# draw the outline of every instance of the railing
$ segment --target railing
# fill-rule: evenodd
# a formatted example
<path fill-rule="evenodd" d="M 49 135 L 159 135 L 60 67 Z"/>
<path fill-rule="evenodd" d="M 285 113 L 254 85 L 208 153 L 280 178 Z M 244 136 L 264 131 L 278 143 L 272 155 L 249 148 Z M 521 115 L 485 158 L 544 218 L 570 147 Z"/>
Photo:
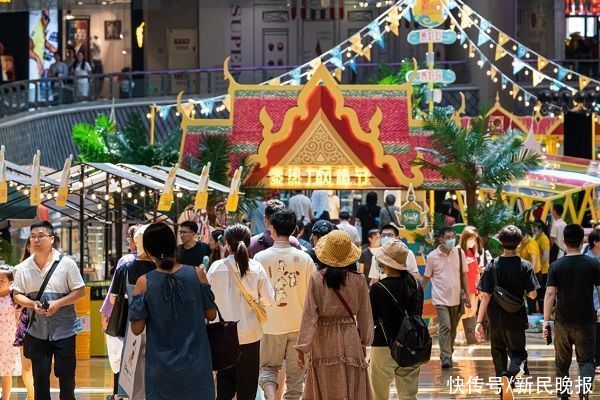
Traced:
<path fill-rule="evenodd" d="M 0 85 L 0 117 L 38 108 L 105 99 L 173 96 L 182 91 L 190 95 L 212 96 L 225 93 L 228 85 L 224 80 L 222 67 L 208 68 L 153 71 L 126 72 L 103 74 L 94 74 L 82 77 L 73 76 L 14 82 Z M 238 67 L 229 69 L 236 80 L 241 83 L 251 83 L 264 82 L 295 68 L 295 66 L 271 66 L 267 67 Z M 371 63 L 358 63 L 358 72 L 344 74 L 344 83 L 369 83 L 375 75 L 381 64 Z M 467 63 L 463 61 L 438 62 L 441 67 L 453 70 L 458 75 L 457 83 L 467 83 L 469 79 L 469 69 Z M 400 68 L 401 63 L 386 63 L 393 70 Z"/>

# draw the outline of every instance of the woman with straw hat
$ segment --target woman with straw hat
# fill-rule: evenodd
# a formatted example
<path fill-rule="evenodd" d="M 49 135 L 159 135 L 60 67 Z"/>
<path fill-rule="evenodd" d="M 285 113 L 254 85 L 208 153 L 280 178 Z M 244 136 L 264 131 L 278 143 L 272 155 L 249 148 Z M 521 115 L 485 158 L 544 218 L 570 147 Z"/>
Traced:
<path fill-rule="evenodd" d="M 350 265 L 354 266 L 361 254 L 360 249 L 352 243 L 349 234 L 343 231 L 334 231 L 319 239 L 315 249 L 316 255 L 323 269 L 312 274 L 309 284 L 297 346 L 296 347 L 299 367 L 308 369 L 307 378 L 302 398 L 306 400 L 349 399 L 372 399 L 367 370 L 368 365 L 365 359 L 365 348 L 370 345 L 373 339 L 373 323 L 368 288 L 363 275 L 356 272 Z"/>

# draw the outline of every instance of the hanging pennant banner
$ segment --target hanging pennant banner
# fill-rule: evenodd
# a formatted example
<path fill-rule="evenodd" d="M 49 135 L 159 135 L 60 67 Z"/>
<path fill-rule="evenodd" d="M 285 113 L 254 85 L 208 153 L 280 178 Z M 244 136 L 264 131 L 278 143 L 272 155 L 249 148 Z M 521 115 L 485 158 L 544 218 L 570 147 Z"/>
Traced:
<path fill-rule="evenodd" d="M 342 58 L 341 49 L 338 47 L 334 48 L 330 51 L 331 58 L 327 59 L 327 61 L 334 65 L 337 68 L 342 68 L 343 66 L 343 62 Z"/>
<path fill-rule="evenodd" d="M 544 75 L 539 72 L 534 70 L 533 72 L 532 70 L 532 82 L 534 87 L 536 86 L 544 80 Z"/>
<path fill-rule="evenodd" d="M 513 82 L 512 95 L 513 99 L 516 99 L 520 90 L 520 88 L 514 83 Z"/>
<path fill-rule="evenodd" d="M 463 13 L 461 19 L 460 27 L 464 30 L 470 27 L 474 24 L 470 17 Z"/>
<path fill-rule="evenodd" d="M 0 148 L 0 203 L 6 203 L 8 199 L 8 184 L 6 178 L 5 152 L 5 147 L 3 144 Z"/>
<path fill-rule="evenodd" d="M 487 30 L 491 28 L 491 23 L 485 19 L 481 17 L 480 16 L 480 21 L 479 25 L 481 29 L 481 30 L 487 33 Z"/>
<path fill-rule="evenodd" d="M 527 53 L 528 49 L 524 46 L 520 44 L 519 43 L 517 50 L 517 57 L 520 58 L 524 58 Z"/>
<path fill-rule="evenodd" d="M 334 78 L 339 82 L 343 81 L 342 80 L 342 70 L 340 68 L 336 68 L 333 73 Z"/>
<path fill-rule="evenodd" d="M 368 61 L 371 61 L 371 48 L 369 47 L 365 47 L 363 51 L 363 54 Z"/>
<path fill-rule="evenodd" d="M 515 75 L 523 69 L 526 65 L 524 62 L 519 59 L 515 59 L 513 63 L 513 75 Z"/>
<path fill-rule="evenodd" d="M 209 161 L 202 169 L 199 182 L 198 189 L 195 199 L 194 208 L 197 210 L 202 210 L 207 208 L 208 198 L 208 191 L 209 173 L 211 164 Z"/>
<path fill-rule="evenodd" d="M 579 78 L 579 89 L 582 90 L 589 84 L 591 79 L 587 77 L 580 75 Z"/>
<path fill-rule="evenodd" d="M 507 53 L 503 47 L 498 46 L 496 47 L 495 56 L 495 61 L 497 61 L 504 57 Z"/>
<path fill-rule="evenodd" d="M 484 45 L 486 43 L 491 40 L 490 36 L 486 33 L 484 31 L 480 31 L 479 33 L 477 46 L 480 47 Z"/>
<path fill-rule="evenodd" d="M 356 63 L 354 59 L 351 59 L 347 64 L 353 72 L 357 73 L 357 67 Z M 369 58 L 370 60 L 370 57 Z"/>
<path fill-rule="evenodd" d="M 377 20 L 375 20 L 368 25 L 368 33 L 381 48 L 385 48 L 385 45 L 381 31 Z"/>
<path fill-rule="evenodd" d="M 408 22 L 410 23 L 412 22 L 412 18 L 411 14 L 410 7 L 406 7 L 401 16 L 403 18 Z"/>
<path fill-rule="evenodd" d="M 231 100 L 229 96 L 230 95 L 226 95 L 222 101 L 223 106 L 228 110 L 226 111 L 231 111 Z"/>
<path fill-rule="evenodd" d="M 464 16 L 465 15 L 470 16 L 474 14 L 474 10 L 469 6 L 465 4 L 464 3 L 463 8 L 462 12 Z"/>
<path fill-rule="evenodd" d="M 292 77 L 293 85 L 300 85 L 301 83 L 301 70 L 300 68 L 296 68 L 290 72 L 290 76 Z"/>
<path fill-rule="evenodd" d="M 239 189 L 241 178 L 241 174 L 243 167 L 240 166 L 235 172 L 230 186 L 230 192 L 227 199 L 226 208 L 226 212 L 236 212 L 238 207 L 239 199 Z"/>
<path fill-rule="evenodd" d="M 70 155 L 65 161 L 61 176 L 60 184 L 58 190 L 58 195 L 56 201 L 56 205 L 60 207 L 66 206 L 69 192 L 69 186 L 70 170 L 72 162 L 73 156 L 74 155 Z"/>
<path fill-rule="evenodd" d="M 182 103 L 181 105 L 186 116 L 186 117 L 191 118 L 192 118 L 194 113 L 193 112 L 195 109 L 195 104 L 193 103 L 187 102 L 189 103 Z"/>
<path fill-rule="evenodd" d="M 318 68 L 322 63 L 321 59 L 322 58 L 318 57 L 309 62 L 309 66 L 311 67 L 312 71 L 316 71 Z"/>
<path fill-rule="evenodd" d="M 501 84 L 503 88 L 506 88 L 508 84 L 508 78 L 504 75 L 502 75 L 501 78 Z"/>
<path fill-rule="evenodd" d="M 499 33 L 498 44 L 501 46 L 505 45 L 510 39 L 510 37 L 504 33 L 502 32 Z"/>
<path fill-rule="evenodd" d="M 361 54 L 363 49 L 362 40 L 360 34 L 356 34 L 352 35 L 350 39 L 351 45 L 350 49 L 354 52 L 358 54 Z"/>
<path fill-rule="evenodd" d="M 281 79 L 278 77 L 272 79 L 268 81 L 267 80 L 267 84 L 273 86 L 279 86 L 281 82 Z"/>
<path fill-rule="evenodd" d="M 568 71 L 567 69 L 562 67 L 558 67 L 557 75 L 557 79 L 560 81 L 564 80 L 567 75 L 568 75 Z"/>
<path fill-rule="evenodd" d="M 490 70 L 490 79 L 492 79 L 493 80 L 496 76 L 498 71 L 493 67 Z"/>
<path fill-rule="evenodd" d="M 463 32 L 462 34 L 461 32 L 460 43 L 462 45 L 466 42 L 467 38 L 466 34 Z"/>
<path fill-rule="evenodd" d="M 40 164 L 41 153 L 39 149 L 33 157 L 32 178 L 32 182 L 30 192 L 30 206 L 37 206 L 41 204 L 41 187 Z"/>
<path fill-rule="evenodd" d="M 487 58 L 482 54 L 480 54 L 480 62 L 478 63 L 481 70 L 483 68 L 487 62 Z"/>
<path fill-rule="evenodd" d="M 170 211 L 172 204 L 174 200 L 174 184 L 178 167 L 178 164 L 175 164 L 170 170 L 166 180 L 165 179 L 165 184 L 159 200 L 157 211 Z"/>
<path fill-rule="evenodd" d="M 537 67 L 540 72 L 542 70 L 549 64 L 549 60 L 541 56 L 539 56 L 537 62 Z"/>
<path fill-rule="evenodd" d="M 399 10 L 397 6 L 393 6 L 388 13 L 386 20 L 389 24 L 390 30 L 395 36 L 399 36 L 399 22 L 400 18 L 399 14 Z"/>
<path fill-rule="evenodd" d="M 443 11 L 444 9 L 442 0 L 416 0 L 412 8 L 412 12 L 415 20 L 418 24 L 428 28 L 434 28 L 444 23 L 447 17 Z"/>

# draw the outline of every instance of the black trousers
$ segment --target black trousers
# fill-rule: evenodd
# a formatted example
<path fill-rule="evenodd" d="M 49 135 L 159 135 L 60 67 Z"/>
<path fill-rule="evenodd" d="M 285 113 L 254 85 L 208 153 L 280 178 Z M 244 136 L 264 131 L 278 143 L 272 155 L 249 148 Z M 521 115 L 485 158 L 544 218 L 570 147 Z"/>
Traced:
<path fill-rule="evenodd" d="M 76 335 L 55 341 L 37 339 L 28 335 L 27 340 L 30 341 L 30 358 L 32 362 L 32 369 L 34 382 L 35 396 L 35 400 L 51 400 L 50 391 L 50 376 L 52 365 L 52 360 L 54 357 L 54 374 L 58 378 L 60 391 L 59 400 L 75 400 L 75 394 L 76 346 Z"/>
<path fill-rule="evenodd" d="M 258 386 L 260 350 L 260 341 L 248 344 L 241 345 L 242 354 L 239 362 L 233 367 L 217 372 L 217 393 L 216 400 L 230 400 L 237 396 L 237 400 L 255 400 Z"/>
<path fill-rule="evenodd" d="M 575 347 L 576 358 L 579 366 L 582 385 L 577 389 L 583 390 L 586 394 L 591 391 L 593 382 L 595 377 L 594 358 L 596 349 L 596 322 L 592 322 L 584 325 L 580 324 L 566 324 L 556 321 L 554 338 L 556 377 L 561 378 L 568 377 L 572 359 L 572 352 L 573 344 Z M 566 389 L 558 395 L 562 398 L 569 398 Z M 574 386 L 571 391 L 575 392 L 576 388 Z"/>
<path fill-rule="evenodd" d="M 529 315 L 533 314 L 536 310 L 536 304 L 538 309 L 538 313 L 543 314 L 543 306 L 545 294 L 547 279 L 547 274 L 536 273 L 536 276 L 540 285 L 540 289 L 537 289 L 537 296 L 535 300 L 533 300 L 527 297 L 527 307 Z"/>
<path fill-rule="evenodd" d="M 491 351 L 493 362 L 495 368 L 496 376 L 507 376 L 514 377 L 519 373 L 522 363 L 526 361 L 528 356 L 526 348 L 526 339 L 525 330 L 512 330 L 490 329 Z M 508 365 L 508 356 L 510 356 L 510 365 Z"/>
<path fill-rule="evenodd" d="M 595 365 L 596 367 L 600 366 L 600 323 L 596 323 L 596 335 L 595 354 Z"/>

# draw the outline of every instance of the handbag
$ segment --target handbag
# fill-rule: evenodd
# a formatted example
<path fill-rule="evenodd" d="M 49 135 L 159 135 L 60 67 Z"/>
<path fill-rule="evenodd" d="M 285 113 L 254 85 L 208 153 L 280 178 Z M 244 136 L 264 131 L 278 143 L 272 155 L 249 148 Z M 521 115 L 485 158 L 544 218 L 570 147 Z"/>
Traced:
<path fill-rule="evenodd" d="M 27 344 L 27 331 L 33 323 L 35 319 L 35 312 L 32 312 L 31 317 L 25 308 L 22 309 L 19 320 L 13 345 L 16 347 L 23 346 L 23 351 L 25 358 L 30 358 L 26 355 L 30 354 Z M 36 303 L 40 301 L 52 275 L 56 269 L 63 257 L 62 253 L 58 259 L 54 262 L 42 283 L 34 300 Z"/>
<path fill-rule="evenodd" d="M 128 281 L 128 273 L 126 272 L 124 277 L 121 280 L 113 307 L 105 332 L 108 336 L 124 338 L 125 337 L 128 313 L 128 301 L 125 297 L 125 286 Z M 121 268 L 127 268 L 126 264 Z"/>
<path fill-rule="evenodd" d="M 429 361 L 431 357 L 432 341 L 428 328 L 421 316 L 417 315 L 409 315 L 406 310 L 403 310 L 393 294 L 389 291 L 387 287 L 380 282 L 376 283 L 383 288 L 392 298 L 396 307 L 404 316 L 400 329 L 396 337 L 393 341 L 388 338 L 383 322 L 380 317 L 379 321 L 386 341 L 390 350 L 392 357 L 400 367 L 415 367 L 420 365 Z"/>
<path fill-rule="evenodd" d="M 251 294 L 247 291 L 242 282 L 241 279 L 227 260 L 224 260 L 225 264 L 228 268 L 233 280 L 237 286 L 243 296 L 253 311 L 256 315 L 258 319 L 261 324 L 265 324 L 267 322 L 268 318 L 265 307 L 260 301 L 254 299 Z"/>
<path fill-rule="evenodd" d="M 237 327 L 237 322 L 233 321 L 224 321 L 219 309 L 217 306 L 218 321 L 206 325 L 207 332 L 211 350 L 212 362 L 212 367 L 213 371 L 220 371 L 232 367 L 238 363 L 241 357 L 242 353 L 239 342 Z"/>
<path fill-rule="evenodd" d="M 496 302 L 501 308 L 507 312 L 512 314 L 516 313 L 520 311 L 524 305 L 523 300 L 513 295 L 505 289 L 499 286 L 498 285 L 496 266 L 495 259 L 492 263 L 491 268 L 493 277 L 494 287 L 492 296 Z"/>

